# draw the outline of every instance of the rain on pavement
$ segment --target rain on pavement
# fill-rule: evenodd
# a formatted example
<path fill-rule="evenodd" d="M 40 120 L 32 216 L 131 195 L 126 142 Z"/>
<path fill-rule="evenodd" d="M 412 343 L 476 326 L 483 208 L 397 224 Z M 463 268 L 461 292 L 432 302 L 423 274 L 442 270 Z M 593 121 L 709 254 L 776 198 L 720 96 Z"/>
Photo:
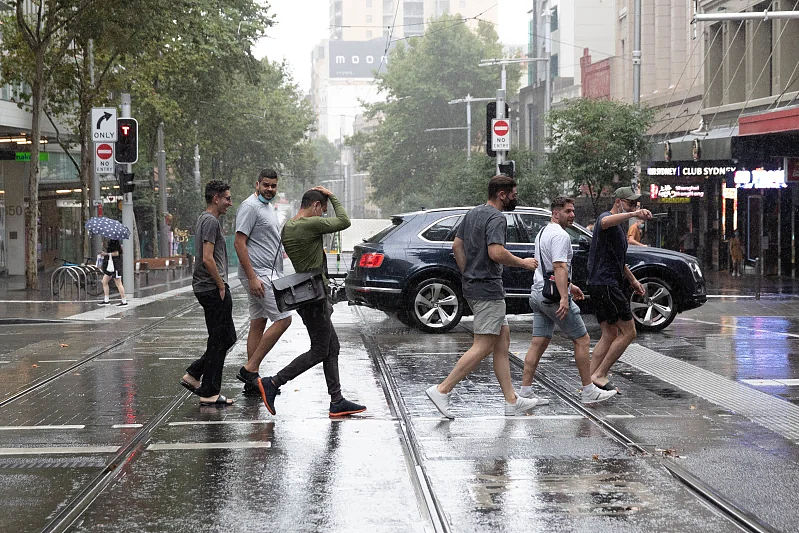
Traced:
<path fill-rule="evenodd" d="M 442 379 L 471 343 L 470 318 L 445 335 L 423 334 L 382 313 L 339 303 L 333 316 L 342 344 L 340 363 L 344 396 L 367 405 L 366 413 L 343 420 L 329 420 L 323 374 L 318 367 L 283 387 L 272 417 L 258 398 L 243 397 L 235 373 L 246 357 L 242 339 L 227 356 L 222 391 L 237 401 L 228 409 L 202 408 L 177 382 L 186 365 L 204 349 L 205 329 L 202 312 L 185 288 L 142 301 L 127 310 L 74 307 L 59 311 L 65 304 L 10 303 L 31 318 L 57 316 L 61 321 L 1 325 L 0 477 L 6 496 L 0 500 L 0 522 L 4 531 L 41 531 L 75 505 L 81 509 L 72 531 L 239 531 L 268 528 L 287 531 L 732 531 L 739 527 L 666 467 L 698 480 L 701 488 L 776 532 L 797 530 L 799 511 L 793 503 L 797 480 L 797 355 L 799 298 L 775 295 L 766 299 L 716 298 L 697 310 L 680 315 L 665 332 L 640 335 L 615 369 L 614 380 L 623 394 L 589 411 L 630 439 L 626 444 L 565 400 L 564 395 L 577 397 L 579 382 L 567 339 L 556 336 L 540 365 L 541 375 L 536 392 L 552 402 L 527 416 L 506 418 L 489 359 L 454 390 L 454 421 L 443 419 L 424 396 L 424 388 Z M 309 346 L 306 333 L 298 317 L 260 368 L 262 376 L 273 372 Z M 92 502 L 80 500 L 125 447 L 133 442 L 136 448 Z M 523 358 L 532 330 L 529 315 L 511 316 L 512 353 Z M 235 321 L 240 340 L 246 335 L 246 296 L 242 288 L 233 289 Z M 588 316 L 589 332 L 596 338 L 599 326 Z M 520 382 L 520 366 L 513 366 L 514 384 Z"/>

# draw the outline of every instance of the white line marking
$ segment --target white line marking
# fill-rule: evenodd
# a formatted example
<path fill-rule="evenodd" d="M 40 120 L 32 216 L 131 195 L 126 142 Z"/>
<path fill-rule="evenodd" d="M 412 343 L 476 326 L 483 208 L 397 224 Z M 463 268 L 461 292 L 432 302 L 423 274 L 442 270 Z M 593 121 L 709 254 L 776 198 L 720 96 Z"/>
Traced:
<path fill-rule="evenodd" d="M 114 429 L 137 428 L 139 428 L 143 427 L 143 424 L 139 424 L 135 423 L 133 424 L 116 424 L 111 427 Z"/>
<path fill-rule="evenodd" d="M 106 362 L 110 361 L 112 362 L 125 361 L 133 361 L 133 358 L 106 358 L 102 359 L 97 359 L 96 361 L 102 362 Z"/>
<path fill-rule="evenodd" d="M 799 338 L 799 334 L 795 334 L 754 328 L 729 324 L 722 324 L 717 322 L 705 321 L 696 319 L 677 317 L 676 320 L 689 321 L 703 324 L 720 326 L 723 328 L 728 328 L 748 330 L 760 333 L 767 333 L 795 338 Z"/>
<path fill-rule="evenodd" d="M 53 447 L 31 448 L 0 448 L 0 456 L 21 455 L 39 455 L 62 454 L 83 454 L 106 453 L 116 453 L 119 447 L 113 446 L 82 446 L 80 447 Z"/>
<path fill-rule="evenodd" d="M 743 379 L 745 380 L 740 380 L 741 382 L 755 387 L 762 386 L 782 386 L 784 385 L 776 380 L 766 379 Z"/>
<path fill-rule="evenodd" d="M 398 353 L 395 355 L 400 356 L 424 355 L 461 355 L 465 352 L 405 352 L 403 353 Z"/>
<path fill-rule="evenodd" d="M 247 442 L 231 442 L 187 443 L 155 444 L 150 445 L 145 449 L 153 451 L 174 450 L 195 450 L 218 449 L 239 449 L 262 448 L 271 448 L 271 442 L 255 441 L 249 441 Z"/>
<path fill-rule="evenodd" d="M 776 379 L 778 380 L 774 380 L 784 385 L 789 386 L 799 386 L 799 379 Z"/>
<path fill-rule="evenodd" d="M 711 295 L 709 294 L 705 296 L 708 298 L 714 298 L 739 299 L 753 299 L 756 297 L 752 295 Z"/>
<path fill-rule="evenodd" d="M 11 362 L 9 361 L 0 361 L 0 364 L 8 364 Z"/>
<path fill-rule="evenodd" d="M 579 420 L 587 418 L 581 415 L 535 415 L 501 416 L 485 416 L 459 417 L 456 413 L 456 418 L 451 422 L 456 422 L 460 420 L 464 420 L 470 422 L 482 420 L 504 420 L 508 419 L 536 421 L 537 420 Z M 448 420 L 444 417 L 414 417 L 414 420 L 439 422 L 437 421 Z"/>
<path fill-rule="evenodd" d="M 636 417 L 634 415 L 626 414 L 615 414 L 617 415 L 609 414 L 611 415 L 607 415 L 603 418 L 610 419 L 631 419 Z"/>
<path fill-rule="evenodd" d="M 194 421 L 172 422 L 167 424 L 170 426 L 183 426 L 206 425 L 225 425 L 248 424 L 273 424 L 275 420 L 224 420 L 222 421 Z"/>
<path fill-rule="evenodd" d="M 70 429 L 84 429 L 86 425 L 34 425 L 30 426 L 0 426 L 0 431 L 27 430 L 47 430 Z"/>
<path fill-rule="evenodd" d="M 182 357 L 159 357 L 159 360 L 189 360 L 198 359 L 198 357 L 196 356 L 184 356 Z"/>
<path fill-rule="evenodd" d="M 63 359 L 61 360 L 41 360 L 37 362 L 40 363 L 53 363 L 72 362 L 77 362 L 77 360 L 73 359 Z"/>

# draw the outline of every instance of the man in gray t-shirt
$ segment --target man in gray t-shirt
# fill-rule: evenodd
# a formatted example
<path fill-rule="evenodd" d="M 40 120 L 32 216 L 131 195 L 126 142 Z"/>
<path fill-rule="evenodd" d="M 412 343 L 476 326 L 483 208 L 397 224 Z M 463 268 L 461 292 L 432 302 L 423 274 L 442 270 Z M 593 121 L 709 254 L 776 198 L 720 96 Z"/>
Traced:
<path fill-rule="evenodd" d="M 504 247 L 506 240 L 507 222 L 505 216 L 499 209 L 487 203 L 471 209 L 458 228 L 456 238 L 463 242 L 464 255 L 468 258 L 462 271 L 462 285 L 464 297 L 468 300 L 486 301 L 493 300 L 504 300 L 505 296 L 502 280 L 503 268 L 502 264 L 495 261 L 489 256 L 489 246 L 495 244 Z"/>
<path fill-rule="evenodd" d="M 232 204 L 229 185 L 218 180 L 212 180 L 206 185 L 205 192 L 207 207 L 198 220 L 195 234 L 196 258 L 193 279 L 193 288 L 195 296 L 203 308 L 208 335 L 208 340 L 204 354 L 190 365 L 181 380 L 181 385 L 199 396 L 201 406 L 225 407 L 233 402 L 220 393 L 221 389 L 222 372 L 227 351 L 235 344 L 237 338 L 232 316 L 232 299 L 227 281 L 227 255 L 224 237 L 218 217 L 224 215 Z"/>
<path fill-rule="evenodd" d="M 520 398 L 515 393 L 511 381 L 508 351 L 510 339 L 509 328 L 505 313 L 504 289 L 502 282 L 503 265 L 534 271 L 539 263 L 533 258 L 522 259 L 512 254 L 504 247 L 506 235 L 506 221 L 502 211 L 512 211 L 517 205 L 517 193 L 516 182 L 510 177 L 499 175 L 490 179 L 488 186 L 488 202 L 469 211 L 465 216 L 453 244 L 453 252 L 462 276 L 463 293 L 474 315 L 474 339 L 472 347 L 460 358 L 447 378 L 438 385 L 433 385 L 426 390 L 426 394 L 440 412 L 448 418 L 454 418 L 449 409 L 451 390 L 463 379 L 487 356 L 493 352 L 495 372 L 505 398 L 505 415 L 510 416 L 524 413 L 536 406 L 536 400 Z"/>
<path fill-rule="evenodd" d="M 283 275 L 283 255 L 281 251 L 280 222 L 274 203 L 277 194 L 278 176 L 273 169 L 263 169 L 258 176 L 255 186 L 255 193 L 243 201 L 237 212 L 234 245 L 239 261 L 238 273 L 243 285 L 246 278 L 248 289 L 250 326 L 247 344 L 247 362 L 239 371 L 237 378 L 245 384 L 244 395 L 260 396 L 256 381 L 261 377 L 258 372 L 261 362 L 291 324 L 291 312 L 279 312 L 270 281 Z M 267 320 L 272 320 L 272 325 L 266 329 Z"/>

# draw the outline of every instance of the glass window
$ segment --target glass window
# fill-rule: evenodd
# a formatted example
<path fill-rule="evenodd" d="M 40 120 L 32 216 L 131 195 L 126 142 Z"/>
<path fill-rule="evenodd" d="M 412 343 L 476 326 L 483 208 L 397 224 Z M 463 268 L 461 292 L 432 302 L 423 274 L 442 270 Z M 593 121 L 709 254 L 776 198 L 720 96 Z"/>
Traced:
<path fill-rule="evenodd" d="M 558 7 L 556 6 L 551 9 L 550 26 L 550 31 L 554 32 L 554 31 L 558 30 Z"/>
<path fill-rule="evenodd" d="M 372 15 L 367 15 L 366 17 L 366 21 L 367 23 L 371 23 L 373 22 L 373 18 Z"/>
<path fill-rule="evenodd" d="M 372 30 L 368 30 L 367 29 L 366 34 L 367 39 L 371 39 L 373 37 L 373 33 Z"/>
<path fill-rule="evenodd" d="M 554 79 L 554 78 L 558 77 L 559 69 L 559 61 L 558 54 L 552 54 L 550 57 L 550 77 Z"/>
<path fill-rule="evenodd" d="M 396 217 L 392 218 L 392 225 L 385 228 L 376 234 L 368 238 L 364 239 L 364 242 L 373 243 L 379 243 L 401 225 L 403 221 L 402 218 Z"/>
<path fill-rule="evenodd" d="M 534 243 L 539 231 L 549 223 L 551 219 L 544 215 L 528 213 L 519 213 L 518 216 L 529 240 L 529 242 Z"/>
<path fill-rule="evenodd" d="M 454 241 L 456 230 L 462 218 L 462 215 L 457 215 L 444 218 L 440 220 L 423 232 L 421 236 L 428 241 L 439 242 Z"/>
<path fill-rule="evenodd" d="M 575 245 L 579 243 L 580 238 L 584 236 L 590 242 L 591 238 L 576 228 L 572 227 L 567 227 L 566 231 L 569 235 L 571 244 Z"/>
<path fill-rule="evenodd" d="M 518 228 L 515 217 L 510 213 L 504 213 L 507 222 L 506 239 L 506 243 L 522 243 L 526 242 Z"/>

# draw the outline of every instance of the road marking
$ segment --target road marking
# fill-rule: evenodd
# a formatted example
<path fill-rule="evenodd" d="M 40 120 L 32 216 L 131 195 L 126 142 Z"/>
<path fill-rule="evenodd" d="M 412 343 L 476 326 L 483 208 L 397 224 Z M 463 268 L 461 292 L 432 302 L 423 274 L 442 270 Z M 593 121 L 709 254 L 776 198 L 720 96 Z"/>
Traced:
<path fill-rule="evenodd" d="M 406 352 L 404 353 L 398 353 L 395 355 L 400 356 L 424 355 L 461 355 L 465 352 Z"/>
<path fill-rule="evenodd" d="M 195 421 L 173 422 L 168 423 L 169 426 L 182 426 L 205 425 L 225 425 L 248 424 L 274 424 L 275 420 L 223 420 L 221 421 Z"/>
<path fill-rule="evenodd" d="M 96 361 L 102 362 L 106 362 L 111 361 L 111 362 L 118 361 L 133 361 L 133 358 L 106 358 L 102 359 L 97 359 Z"/>
<path fill-rule="evenodd" d="M 609 414 L 611 415 L 607 415 L 603 418 L 610 419 L 631 419 L 635 418 L 635 415 L 627 414 Z"/>
<path fill-rule="evenodd" d="M 31 425 L 27 426 L 0 426 L 0 431 L 27 430 L 47 430 L 70 429 L 84 429 L 86 425 Z"/>
<path fill-rule="evenodd" d="M 0 456 L 23 455 L 39 455 L 62 454 L 84 454 L 107 453 L 117 453 L 118 446 L 80 446 L 78 447 L 61 447 L 21 448 L 0 448 Z"/>
<path fill-rule="evenodd" d="M 0 361 L 0 364 L 8 364 L 11 362 L 9 361 Z"/>
<path fill-rule="evenodd" d="M 508 419 L 533 421 L 540 420 L 581 420 L 587 417 L 580 415 L 534 415 L 498 416 L 469 416 L 471 417 L 458 416 L 450 421 L 455 422 L 461 420 L 466 420 L 470 422 L 482 420 L 504 420 Z M 443 417 L 414 417 L 413 420 L 424 421 L 430 421 L 437 422 L 448 419 L 442 416 Z"/>
<path fill-rule="evenodd" d="M 739 381 L 743 383 L 754 386 L 799 386 L 799 379 L 744 379 Z"/>
<path fill-rule="evenodd" d="M 181 360 L 198 359 L 198 357 L 196 356 L 184 356 L 182 357 L 159 357 L 159 360 Z"/>
<path fill-rule="evenodd" d="M 705 296 L 708 298 L 714 298 L 739 299 L 751 299 L 756 298 L 755 296 L 751 295 L 709 295 L 709 294 Z"/>
<path fill-rule="evenodd" d="M 720 326 L 724 328 L 742 329 L 762 333 L 767 333 L 795 338 L 799 338 L 799 334 L 795 334 L 754 328 L 729 324 L 721 324 L 721 323 L 681 317 L 676 317 L 676 320 L 689 321 L 703 324 Z"/>
<path fill-rule="evenodd" d="M 53 363 L 72 362 L 77 362 L 77 360 L 73 359 L 63 359 L 61 360 L 41 360 L 37 362 L 40 363 Z"/>
<path fill-rule="evenodd" d="M 265 448 L 271 448 L 271 442 L 255 441 L 247 441 L 243 442 L 218 442 L 196 443 L 187 443 L 153 444 L 149 445 L 146 450 L 154 451 L 175 450 L 196 450 L 219 449 L 242 449 Z"/>
<path fill-rule="evenodd" d="M 143 424 L 135 423 L 131 423 L 133 424 L 116 424 L 111 427 L 114 429 L 137 428 L 139 428 L 143 427 Z"/>

